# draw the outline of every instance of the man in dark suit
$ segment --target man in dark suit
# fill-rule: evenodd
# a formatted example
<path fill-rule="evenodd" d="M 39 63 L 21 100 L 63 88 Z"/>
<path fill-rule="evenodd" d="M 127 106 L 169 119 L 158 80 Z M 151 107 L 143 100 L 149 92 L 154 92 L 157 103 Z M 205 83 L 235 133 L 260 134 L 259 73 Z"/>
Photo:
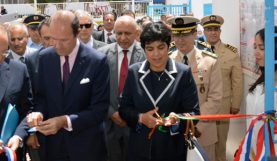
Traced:
<path fill-rule="evenodd" d="M 45 141 L 40 143 L 45 147 L 45 152 L 40 155 L 46 161 L 103 161 L 106 157 L 106 152 L 103 120 L 107 114 L 109 99 L 109 69 L 106 56 L 91 48 L 86 47 L 84 44 L 80 43 L 77 37 L 79 30 L 79 22 L 76 16 L 71 11 L 57 11 L 51 18 L 50 31 L 53 42 L 53 46 L 42 51 L 39 63 L 39 84 L 38 95 L 36 103 L 36 109 L 38 112 L 31 113 L 27 119 L 29 126 L 35 126 L 41 136 Z"/>
<path fill-rule="evenodd" d="M 0 26 L 0 133 L 2 132 L 2 128 L 7 110 L 8 104 L 14 105 L 19 114 L 19 120 L 22 120 L 26 116 L 27 112 L 31 110 L 33 105 L 32 102 L 31 86 L 26 66 L 19 62 L 10 59 L 6 57 L 8 53 L 8 35 L 6 31 L 3 26 Z M 18 136 L 14 136 L 9 142 L 7 146 L 14 150 L 16 150 L 19 145 L 15 145 L 11 142 L 18 139 Z M 22 153 L 18 153 L 19 160 L 23 159 L 22 158 Z M 0 160 L 6 160 L 0 154 Z M 1 152 L 1 147 L 0 150 Z"/>
<path fill-rule="evenodd" d="M 32 86 L 33 96 L 35 100 L 38 93 L 38 84 L 39 82 L 38 77 L 39 61 L 40 55 L 40 51 L 53 45 L 52 44 L 50 32 L 50 18 L 46 17 L 38 26 L 37 28 L 43 47 L 33 53 L 26 55 L 25 59 L 25 63 L 27 67 L 30 77 Z M 38 153 L 39 148 L 42 149 L 39 147 L 39 143 L 36 135 L 34 134 L 27 137 L 29 138 L 25 141 L 28 146 L 28 152 L 31 159 L 31 160 L 40 161 L 40 159 Z M 22 131 L 23 130 L 26 130 L 26 123 L 21 123 L 19 127 L 17 129 L 15 133 L 15 134 L 20 133 L 20 127 Z M 27 135 L 26 131 L 25 134 Z M 24 139 L 26 138 L 21 138 Z"/>
<path fill-rule="evenodd" d="M 77 16 L 77 17 L 79 21 L 80 29 L 80 33 L 78 35 L 79 40 L 89 47 L 94 47 L 92 48 L 97 49 L 107 44 L 105 43 L 97 40 L 92 37 L 92 35 L 94 27 L 94 23 L 92 18 L 90 14 L 87 12 L 83 10 L 78 10 L 73 13 Z"/>
<path fill-rule="evenodd" d="M 99 50 L 107 55 L 109 61 L 111 78 L 110 81 L 111 92 L 110 95 L 110 103 L 108 115 L 107 126 L 106 125 L 107 131 L 108 143 L 109 161 L 124 161 L 125 159 L 127 146 L 128 134 L 128 129 L 125 122 L 121 118 L 118 113 L 118 106 L 119 104 L 118 99 L 121 94 L 123 88 L 120 84 L 125 82 L 121 79 L 124 57 L 127 56 L 127 66 L 132 64 L 138 62 L 145 60 L 145 56 L 144 52 L 139 43 L 135 41 L 138 34 L 137 25 L 135 21 L 132 17 L 128 16 L 122 16 L 116 21 L 115 26 L 115 31 L 117 42 L 112 44 L 107 45 L 99 49 Z M 127 50 L 127 54 L 123 52 Z"/>
<path fill-rule="evenodd" d="M 49 47 L 50 46 L 52 46 L 50 31 L 50 20 L 51 19 L 47 18 L 41 22 L 38 27 L 38 31 L 42 42 L 43 48 L 39 49 L 39 50 L 27 55 L 26 56 L 25 61 L 28 71 L 30 75 L 32 87 L 34 97 L 36 96 L 38 88 L 38 67 L 40 54 L 38 53 L 42 50 Z"/>
<path fill-rule="evenodd" d="M 95 32 L 94 31 L 93 36 L 96 40 L 104 42 L 108 44 L 115 42 L 116 40 L 114 36 L 114 25 L 116 20 L 116 16 L 111 12 L 108 12 L 103 15 L 103 24 L 104 30 L 102 31 Z"/>

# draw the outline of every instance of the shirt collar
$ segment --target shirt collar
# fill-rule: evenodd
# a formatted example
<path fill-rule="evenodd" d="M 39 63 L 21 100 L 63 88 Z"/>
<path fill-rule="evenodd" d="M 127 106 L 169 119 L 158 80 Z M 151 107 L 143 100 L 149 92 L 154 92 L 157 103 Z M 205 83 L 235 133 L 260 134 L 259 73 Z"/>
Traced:
<path fill-rule="evenodd" d="M 112 33 L 112 35 L 114 31 L 113 30 L 110 32 L 108 32 L 108 31 L 104 29 L 104 34 L 107 35 L 108 33 Z"/>
<path fill-rule="evenodd" d="M 91 36 L 89 41 L 86 43 L 84 44 L 89 47 L 93 47 L 93 37 Z"/>
<path fill-rule="evenodd" d="M 117 44 L 118 48 L 118 53 L 123 53 L 123 50 L 128 50 L 128 53 L 132 51 L 133 51 L 134 46 L 135 42 L 135 40 L 132 45 L 127 49 L 124 49 L 122 48 L 118 45 Z"/>
<path fill-rule="evenodd" d="M 187 53 L 186 54 L 179 51 L 179 52 L 182 56 L 183 57 L 185 55 L 187 55 L 188 59 L 190 60 L 192 56 L 192 54 L 196 49 L 195 45 L 192 50 Z"/>
<path fill-rule="evenodd" d="M 80 45 L 80 42 L 77 38 L 76 44 L 74 48 L 70 54 L 68 55 L 69 57 L 69 59 L 74 58 L 75 59 L 77 55 L 78 50 Z"/>

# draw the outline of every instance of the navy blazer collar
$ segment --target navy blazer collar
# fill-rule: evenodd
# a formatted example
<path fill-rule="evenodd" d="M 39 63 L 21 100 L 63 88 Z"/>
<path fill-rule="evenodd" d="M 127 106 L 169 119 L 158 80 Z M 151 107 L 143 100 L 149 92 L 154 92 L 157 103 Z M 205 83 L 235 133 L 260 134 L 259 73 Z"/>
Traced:
<path fill-rule="evenodd" d="M 165 88 L 157 98 L 155 101 L 154 97 L 151 94 L 150 90 L 152 89 L 150 86 L 149 81 L 150 77 L 148 77 L 150 72 L 150 65 L 148 61 L 146 59 L 142 64 L 142 65 L 139 70 L 139 73 L 143 74 L 140 78 L 139 80 L 143 88 L 147 94 L 148 97 L 151 101 L 154 107 L 157 107 L 158 103 L 160 103 L 161 100 L 163 96 L 165 96 L 167 91 L 169 90 L 171 86 L 174 82 L 175 81 L 175 77 L 171 74 L 177 73 L 176 66 L 175 62 L 170 58 L 169 58 L 167 63 L 165 71 L 164 71 L 167 76 L 168 76 L 170 80 L 166 87 Z"/>
<path fill-rule="evenodd" d="M 168 59 L 165 71 L 166 71 L 170 74 L 177 73 L 176 65 L 174 60 L 170 58 L 168 58 Z M 138 72 L 143 74 L 149 71 L 150 71 L 150 65 L 148 61 L 146 59 L 142 64 L 139 70 L 140 71 Z"/>

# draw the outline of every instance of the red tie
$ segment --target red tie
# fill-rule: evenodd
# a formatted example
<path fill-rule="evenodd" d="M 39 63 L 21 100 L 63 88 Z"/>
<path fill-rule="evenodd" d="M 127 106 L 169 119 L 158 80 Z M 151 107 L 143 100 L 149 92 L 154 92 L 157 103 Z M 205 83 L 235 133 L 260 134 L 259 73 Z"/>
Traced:
<path fill-rule="evenodd" d="M 63 65 L 63 84 L 64 90 L 66 86 L 69 78 L 70 73 L 69 64 L 69 57 L 67 56 L 65 56 L 65 61 Z"/>
<path fill-rule="evenodd" d="M 119 85 L 118 89 L 119 95 L 121 94 L 124 86 L 125 80 L 127 75 L 128 67 L 128 61 L 127 54 L 128 50 L 122 50 L 124 55 L 121 65 L 120 74 Z"/>

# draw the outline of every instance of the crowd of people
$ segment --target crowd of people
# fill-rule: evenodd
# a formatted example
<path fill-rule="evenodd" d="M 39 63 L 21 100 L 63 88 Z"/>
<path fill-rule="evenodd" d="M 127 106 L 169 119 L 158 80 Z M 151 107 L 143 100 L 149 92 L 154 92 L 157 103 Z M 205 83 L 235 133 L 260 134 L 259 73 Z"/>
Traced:
<path fill-rule="evenodd" d="M 83 10 L 70 11 L 60 10 L 51 16 L 39 15 L 32 15 L 25 18 L 23 22 L 9 23 L 0 26 L 0 130 L 2 128 L 8 104 L 15 105 L 20 117 L 20 123 L 6 146 L 17 152 L 18 160 L 48 161 L 183 161 L 186 157 L 186 147 L 184 133 L 186 126 L 186 121 L 178 119 L 180 115 L 186 116 L 204 114 L 236 114 L 240 112 L 240 107 L 243 96 L 243 77 L 239 53 L 236 47 L 221 41 L 221 27 L 224 23 L 223 17 L 216 15 L 211 15 L 198 19 L 192 16 L 184 16 L 162 15 L 160 21 L 154 23 L 151 17 L 146 16 L 136 21 L 133 11 L 125 11 L 118 17 L 112 12 L 108 12 L 103 15 L 103 29 L 95 30 L 94 21 L 91 15 Z M 199 132 L 198 141 L 205 151 L 210 161 L 226 161 L 226 144 L 229 127 L 229 119 L 219 121 L 207 120 L 194 121 Z M 261 75 L 251 87 L 246 101 L 250 104 L 252 99 L 263 100 L 264 76 L 264 29 L 257 33 L 255 41 L 255 53 L 257 64 L 261 70 Z M 205 38 L 199 39 L 199 27 L 203 32 Z M 5 154 L 0 154 L 0 160 L 5 160 Z M 254 109 L 250 113 L 257 113 L 263 111 Z M 1 145 L 0 151 L 4 150 Z"/>

